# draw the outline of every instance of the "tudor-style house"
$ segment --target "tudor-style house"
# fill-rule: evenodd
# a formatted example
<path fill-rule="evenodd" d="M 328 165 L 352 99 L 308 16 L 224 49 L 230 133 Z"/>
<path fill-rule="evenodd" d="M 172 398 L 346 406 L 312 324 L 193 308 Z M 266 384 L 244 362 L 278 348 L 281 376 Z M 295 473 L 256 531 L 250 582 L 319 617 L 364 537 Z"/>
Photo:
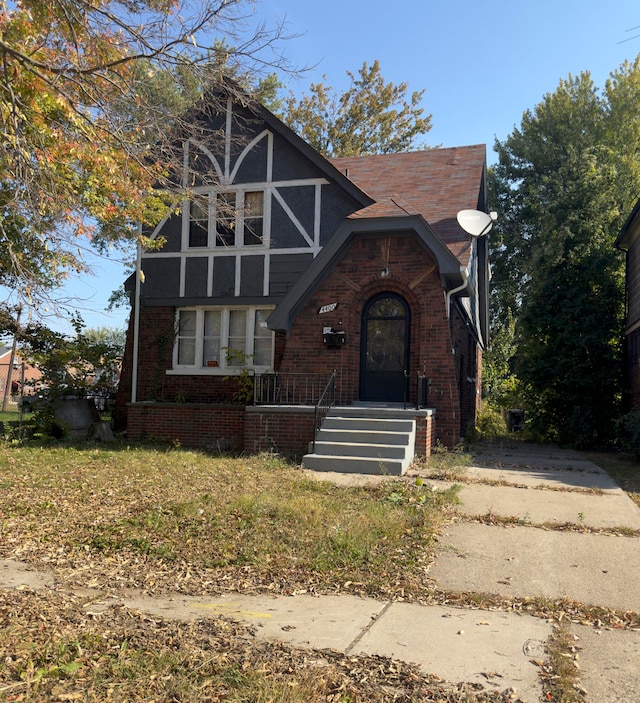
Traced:
<path fill-rule="evenodd" d="M 160 249 L 141 252 L 139 275 L 128 280 L 132 311 L 117 407 L 117 420 L 132 438 L 178 439 L 187 445 L 304 454 L 315 436 L 314 407 L 329 384 L 335 408 L 367 408 L 373 419 L 402 411 L 416 421 L 415 451 L 426 454 L 434 440 L 453 447 L 473 423 L 479 397 L 481 356 L 488 334 L 488 266 L 486 237 L 472 237 L 459 226 L 455 215 L 466 208 L 487 212 L 485 145 L 327 160 L 262 106 L 229 96 L 201 109 L 209 128 L 184 140 L 181 182 L 176 189 L 177 209 L 150 234 L 166 241 Z"/>

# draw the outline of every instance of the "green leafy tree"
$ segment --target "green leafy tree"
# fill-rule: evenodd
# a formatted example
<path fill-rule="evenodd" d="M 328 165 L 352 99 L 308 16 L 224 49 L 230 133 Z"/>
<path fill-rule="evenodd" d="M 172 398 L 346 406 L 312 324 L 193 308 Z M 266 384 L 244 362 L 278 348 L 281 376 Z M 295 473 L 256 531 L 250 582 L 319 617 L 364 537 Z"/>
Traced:
<path fill-rule="evenodd" d="M 317 150 L 329 157 L 339 157 L 401 152 L 415 148 L 415 139 L 431 130 L 431 115 L 424 115 L 424 109 L 420 106 L 425 90 L 407 94 L 408 84 L 404 82 L 396 85 L 383 79 L 378 60 L 369 67 L 365 61 L 356 75 L 347 71 L 351 84 L 348 90 L 341 94 L 322 83 L 312 83 L 308 94 L 299 98 L 292 94 L 285 99 L 281 117 L 288 125 Z"/>
<path fill-rule="evenodd" d="M 524 113 L 521 125 L 503 142 L 496 142 L 499 161 L 494 170 L 492 185 L 501 218 L 491 242 L 494 267 L 494 326 L 505 329 L 511 316 L 515 319 L 515 370 L 526 392 L 528 407 L 539 433 L 566 442 L 583 445 L 603 443 L 610 439 L 612 423 L 617 414 L 621 391 L 620 346 L 624 302 L 622 257 L 613 244 L 640 191 L 638 156 L 629 146 L 640 142 L 640 66 L 637 62 L 623 65 L 599 92 L 588 73 L 562 80 L 554 93 L 545 95 L 540 105 Z"/>

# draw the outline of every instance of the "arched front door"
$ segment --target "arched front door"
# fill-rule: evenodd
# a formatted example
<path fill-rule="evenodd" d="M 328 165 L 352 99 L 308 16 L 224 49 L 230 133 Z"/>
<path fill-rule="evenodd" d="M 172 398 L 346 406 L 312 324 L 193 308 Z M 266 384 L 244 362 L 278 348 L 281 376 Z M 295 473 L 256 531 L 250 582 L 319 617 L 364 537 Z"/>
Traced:
<path fill-rule="evenodd" d="M 408 356 L 410 325 L 410 311 L 407 302 L 399 295 L 392 293 L 385 293 L 377 295 L 368 301 L 363 310 L 362 324 L 360 375 L 360 400 L 373 401 L 400 402 L 404 401 L 405 383 L 405 372 L 408 368 Z"/>

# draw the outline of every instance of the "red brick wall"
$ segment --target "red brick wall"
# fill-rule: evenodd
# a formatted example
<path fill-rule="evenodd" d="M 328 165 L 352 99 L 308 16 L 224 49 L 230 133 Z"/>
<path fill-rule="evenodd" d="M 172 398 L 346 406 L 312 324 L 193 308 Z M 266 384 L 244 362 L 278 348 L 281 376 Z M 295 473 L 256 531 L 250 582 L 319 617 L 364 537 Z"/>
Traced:
<path fill-rule="evenodd" d="M 429 457 L 435 440 L 435 416 L 429 412 L 427 415 L 421 415 L 416 417 L 416 428 L 415 451 L 417 456 Z"/>
<path fill-rule="evenodd" d="M 239 388 L 238 378 L 208 375 L 169 375 L 165 373 L 172 368 L 175 312 L 175 307 L 141 307 L 138 360 L 137 401 L 152 401 L 171 402 L 184 399 L 191 403 L 233 403 Z M 127 426 L 128 403 L 131 399 L 131 389 L 133 346 L 133 326 L 130 320 L 126 347 L 114 418 L 117 428 L 122 429 Z M 276 350 L 281 344 L 278 339 L 284 335 L 277 335 Z"/>
<path fill-rule="evenodd" d="M 135 441 L 146 439 L 151 440 L 172 441 L 177 440 L 185 446 L 219 450 L 242 449 L 244 445 L 244 407 L 202 404 L 150 403 L 136 403 L 128 405 L 128 414 L 127 437 Z"/>
<path fill-rule="evenodd" d="M 357 239 L 343 258 L 298 313 L 288 339 L 281 366 L 282 372 L 323 373 L 328 374 L 337 369 L 338 403 L 348 403 L 358 400 L 361 329 L 361 317 L 366 302 L 377 293 L 390 292 L 399 294 L 406 299 L 411 309 L 410 368 L 410 399 L 415 401 L 415 377 L 424 371 L 430 380 L 430 394 L 428 405 L 436 409 L 436 438 L 448 447 L 459 443 L 461 426 L 460 402 L 453 341 L 445 303 L 445 296 L 434 260 L 414 235 L 402 237 L 362 237 Z M 328 349 L 323 345 L 322 330 L 324 326 L 345 329 L 347 343 L 339 349 Z M 321 305 L 338 302 L 335 312 L 321 315 L 317 313 Z M 385 278 L 380 275 L 385 268 L 390 272 Z"/>
<path fill-rule="evenodd" d="M 247 407 L 245 418 L 245 443 L 244 448 L 247 453 L 256 453 L 264 451 L 273 451 L 288 456 L 301 457 L 308 452 L 308 447 L 314 436 L 314 407 L 283 407 L 278 408 L 260 407 Z"/>
<path fill-rule="evenodd" d="M 452 305 L 451 315 L 452 345 L 455 350 L 454 363 L 458 387 L 460 403 L 460 425 L 462 437 L 466 433 L 467 429 L 471 429 L 475 422 L 480 396 L 479 390 L 481 386 L 481 350 L 475 339 L 456 306 Z"/>

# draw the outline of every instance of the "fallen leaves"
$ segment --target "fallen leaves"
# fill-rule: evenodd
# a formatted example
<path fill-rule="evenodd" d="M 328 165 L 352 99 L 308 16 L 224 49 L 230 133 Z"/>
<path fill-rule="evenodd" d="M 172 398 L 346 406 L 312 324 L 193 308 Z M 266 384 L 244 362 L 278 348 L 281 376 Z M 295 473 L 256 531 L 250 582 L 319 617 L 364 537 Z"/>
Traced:
<path fill-rule="evenodd" d="M 86 600 L 76 595 L 51 591 L 42 593 L 6 591 L 0 601 L 0 660 L 6 664 L 0 670 L 0 695 L 6 700 L 74 701 L 123 703 L 179 700 L 183 703 L 229 700 L 285 700 L 279 697 L 285 689 L 290 703 L 338 703 L 349 699 L 374 703 L 490 703 L 513 703 L 517 700 L 513 692 L 485 691 L 480 684 L 447 684 L 435 676 L 424 676 L 416 666 L 380 656 L 350 656 L 331 650 L 302 650 L 281 643 L 258 641 L 249 627 L 218 617 L 186 622 L 168 621 L 114 605 L 95 617 L 85 611 Z"/>

